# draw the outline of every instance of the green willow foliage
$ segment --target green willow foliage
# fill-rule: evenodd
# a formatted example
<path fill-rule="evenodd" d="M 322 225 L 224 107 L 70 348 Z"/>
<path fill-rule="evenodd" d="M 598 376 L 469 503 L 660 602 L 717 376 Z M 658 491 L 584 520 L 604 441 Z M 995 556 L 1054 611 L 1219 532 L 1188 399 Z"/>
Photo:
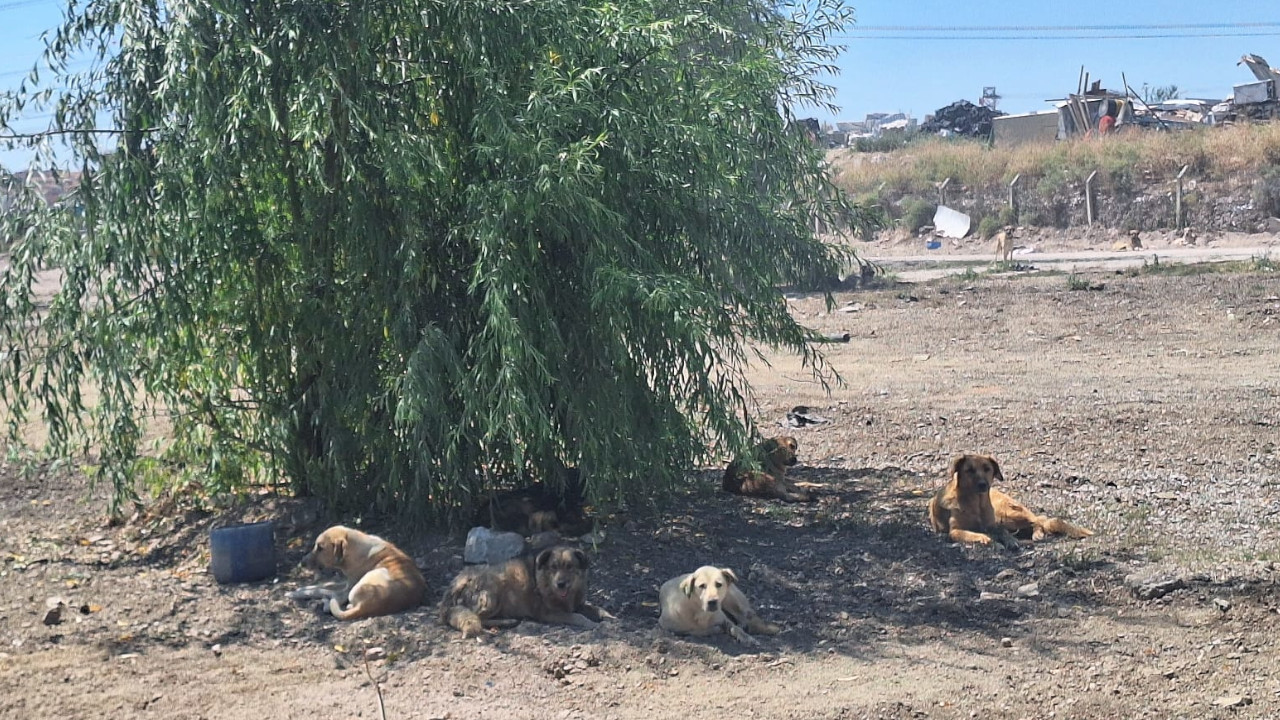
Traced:
<path fill-rule="evenodd" d="M 797 104 L 825 104 L 831 91 L 816 80 L 835 56 L 825 39 L 847 25 L 852 13 L 835 0 L 782 8 L 752 0 L 636 0 L 620 3 L 555 0 L 168 0 L 73 0 L 63 27 L 49 36 L 44 71 L 0 107 L 0 123 L 39 106 L 53 110 L 52 129 L 29 143 L 68 142 L 83 180 L 70 200 L 50 209 L 11 186 L 17 206 L 2 219 L 13 257 L 0 278 L 0 385 L 12 420 L 43 416 L 55 450 L 96 452 L 119 501 L 131 497 L 148 426 L 165 431 L 164 475 L 225 491 L 286 479 L 295 491 L 320 496 L 340 510 L 448 517 L 485 489 L 530 476 L 555 478 L 560 463 L 580 467 L 597 502 L 654 495 L 680 482 L 685 469 L 711 449 L 742 448 L 753 430 L 743 370 L 753 342 L 794 350 L 823 373 L 809 333 L 790 318 L 777 286 L 835 274 L 843 258 L 813 236 L 814 221 L 867 220 L 833 191 L 816 150 L 790 119 Z M 64 284 L 50 302 L 36 296 L 33 282 L 50 267 L 61 270 Z"/>

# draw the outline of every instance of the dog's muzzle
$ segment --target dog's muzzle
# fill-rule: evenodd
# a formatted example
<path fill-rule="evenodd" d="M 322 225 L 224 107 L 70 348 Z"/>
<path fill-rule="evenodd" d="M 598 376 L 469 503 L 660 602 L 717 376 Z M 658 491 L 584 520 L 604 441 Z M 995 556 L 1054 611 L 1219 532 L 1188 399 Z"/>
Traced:
<path fill-rule="evenodd" d="M 317 571 L 318 567 L 314 552 L 309 552 L 304 556 L 300 562 L 300 565 L 305 568 Z"/>
<path fill-rule="evenodd" d="M 708 600 L 706 603 L 706 608 L 708 612 L 714 612 L 718 610 L 719 604 L 719 600 Z"/>

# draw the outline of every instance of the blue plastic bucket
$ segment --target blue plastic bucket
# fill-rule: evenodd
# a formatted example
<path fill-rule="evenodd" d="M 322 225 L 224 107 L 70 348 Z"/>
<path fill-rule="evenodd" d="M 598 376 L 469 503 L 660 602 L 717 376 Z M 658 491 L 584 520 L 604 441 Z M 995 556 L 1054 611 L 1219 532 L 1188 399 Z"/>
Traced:
<path fill-rule="evenodd" d="M 273 541 L 273 523 L 269 521 L 229 526 L 212 530 L 210 535 L 211 551 L 211 570 L 217 582 L 222 584 L 260 581 L 274 575 L 276 571 L 276 563 Z"/>

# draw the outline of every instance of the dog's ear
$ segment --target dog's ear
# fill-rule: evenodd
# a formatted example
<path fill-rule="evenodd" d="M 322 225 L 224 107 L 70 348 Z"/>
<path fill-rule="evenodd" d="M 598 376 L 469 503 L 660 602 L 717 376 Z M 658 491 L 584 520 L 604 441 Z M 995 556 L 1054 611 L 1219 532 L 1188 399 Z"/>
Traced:
<path fill-rule="evenodd" d="M 573 556 L 576 563 L 580 569 L 585 570 L 589 568 L 589 559 L 583 551 L 579 549 L 575 549 L 573 552 Z"/>
<path fill-rule="evenodd" d="M 535 561 L 535 566 L 539 569 L 544 569 L 550 561 L 552 554 L 552 549 L 549 548 L 544 550 L 537 555 Z"/>
<path fill-rule="evenodd" d="M 691 597 L 694 592 L 694 581 L 695 575 L 691 573 L 682 580 L 679 586 L 686 597 Z"/>
<path fill-rule="evenodd" d="M 967 456 L 963 455 L 958 455 L 951 461 L 948 473 L 948 477 L 954 479 L 959 473 L 960 468 L 965 461 Z"/>
<path fill-rule="evenodd" d="M 336 562 L 341 563 L 344 557 L 347 542 L 345 538 L 341 538 L 334 541 L 333 547 L 334 557 Z"/>
<path fill-rule="evenodd" d="M 720 570 L 722 574 L 726 580 L 728 584 L 732 585 L 738 582 L 738 579 L 736 575 L 731 569 L 727 568 L 721 568 Z"/>
<path fill-rule="evenodd" d="M 993 467 L 994 479 L 1004 482 L 1005 479 L 998 463 L 994 457 L 988 456 L 988 459 Z"/>

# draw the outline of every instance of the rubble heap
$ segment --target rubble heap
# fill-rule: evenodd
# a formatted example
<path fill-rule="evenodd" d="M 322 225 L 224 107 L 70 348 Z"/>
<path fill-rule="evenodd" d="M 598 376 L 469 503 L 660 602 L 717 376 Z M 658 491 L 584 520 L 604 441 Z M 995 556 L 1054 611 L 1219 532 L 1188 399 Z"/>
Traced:
<path fill-rule="evenodd" d="M 987 107 L 975 105 L 965 100 L 960 100 L 937 110 L 931 119 L 921 125 L 920 130 L 925 133 L 936 134 L 945 131 L 961 135 L 976 137 L 990 136 L 992 129 L 992 118 L 1006 114 Z"/>

